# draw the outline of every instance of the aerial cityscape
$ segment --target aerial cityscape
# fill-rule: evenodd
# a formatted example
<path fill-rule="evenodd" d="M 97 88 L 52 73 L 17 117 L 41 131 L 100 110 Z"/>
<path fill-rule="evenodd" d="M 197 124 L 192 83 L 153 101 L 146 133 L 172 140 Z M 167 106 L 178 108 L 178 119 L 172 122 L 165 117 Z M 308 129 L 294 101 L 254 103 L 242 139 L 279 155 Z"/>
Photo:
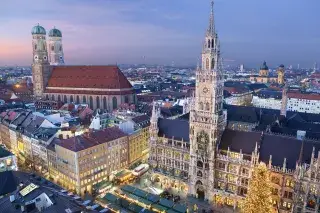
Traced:
<path fill-rule="evenodd" d="M 122 213 L 187 213 L 191 212 L 212 213 L 283 213 L 320 213 L 320 70 L 317 62 L 319 39 L 312 23 L 318 22 L 315 15 L 318 2 L 303 7 L 308 10 L 308 14 L 303 13 L 298 17 L 292 11 L 303 6 L 297 1 L 258 3 L 205 0 L 165 1 L 161 2 L 138 0 L 134 3 L 126 1 L 98 1 L 94 3 L 84 0 L 64 4 L 56 0 L 49 0 L 45 3 L 35 0 L 36 6 L 23 2 L 17 11 L 12 11 L 17 0 L 1 3 L 11 14 L 3 11 L 2 20 L 10 20 L 13 25 L 3 24 L 7 29 L 0 37 L 0 147 L 0 213 L 38 212 L 51 213 L 113 212 Z M 279 31 L 270 35 L 269 29 L 289 28 L 297 19 L 307 33 L 298 32 L 293 36 Z M 255 38 L 252 34 L 254 30 L 264 34 Z M 268 18 L 261 14 L 272 8 Z M 296 44 L 296 48 L 282 48 L 290 44 Z M 16 28 L 23 32 L 15 37 Z M 39 20 L 29 25 L 35 18 Z"/>

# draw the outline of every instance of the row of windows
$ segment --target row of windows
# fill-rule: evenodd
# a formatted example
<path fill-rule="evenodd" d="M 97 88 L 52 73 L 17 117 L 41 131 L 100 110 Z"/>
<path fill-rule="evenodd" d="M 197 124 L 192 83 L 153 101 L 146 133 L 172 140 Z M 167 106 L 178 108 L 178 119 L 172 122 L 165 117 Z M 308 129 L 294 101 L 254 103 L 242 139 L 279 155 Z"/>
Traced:
<path fill-rule="evenodd" d="M 118 101 L 116 97 L 113 97 L 112 100 L 112 105 L 113 109 L 117 109 L 118 105 Z M 94 104 L 93 98 L 91 95 L 89 98 L 89 103 L 90 108 L 93 108 Z M 107 107 L 107 99 L 105 96 L 102 100 L 103 108 L 106 109 Z M 100 108 L 100 97 L 98 96 L 94 99 L 96 99 L 96 107 L 99 108 Z M 82 103 L 86 104 L 87 102 L 87 97 L 83 95 L 81 104 Z M 80 102 L 80 98 L 77 94 L 75 102 L 77 104 L 81 103 Z M 66 95 L 64 95 L 63 100 L 64 104 L 68 102 L 68 99 Z M 62 98 L 59 94 L 57 97 L 57 101 L 61 102 L 62 100 Z M 125 96 L 125 103 L 129 103 L 129 99 L 128 96 Z M 73 103 L 74 101 L 74 97 L 72 96 L 70 96 L 70 102 Z M 53 94 L 51 97 L 51 100 L 55 101 L 55 97 Z M 48 100 L 49 100 L 49 96 L 47 93 L 46 98 Z"/>

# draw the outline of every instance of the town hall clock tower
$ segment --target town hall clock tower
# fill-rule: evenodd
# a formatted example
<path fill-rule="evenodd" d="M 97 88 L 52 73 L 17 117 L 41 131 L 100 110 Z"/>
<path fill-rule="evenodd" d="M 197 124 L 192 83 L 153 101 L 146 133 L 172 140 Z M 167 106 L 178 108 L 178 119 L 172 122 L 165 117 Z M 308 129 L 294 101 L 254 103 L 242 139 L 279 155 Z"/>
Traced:
<path fill-rule="evenodd" d="M 223 111 L 223 84 L 222 64 L 220 54 L 220 45 L 217 34 L 215 30 L 214 14 L 213 9 L 213 0 L 211 6 L 211 12 L 208 29 L 207 30 L 203 47 L 201 67 L 198 67 L 196 71 L 196 88 L 194 100 L 190 112 L 190 155 L 189 180 L 189 194 L 196 196 L 199 198 L 211 200 L 214 189 L 214 167 L 217 147 L 226 124 L 226 111 Z"/>

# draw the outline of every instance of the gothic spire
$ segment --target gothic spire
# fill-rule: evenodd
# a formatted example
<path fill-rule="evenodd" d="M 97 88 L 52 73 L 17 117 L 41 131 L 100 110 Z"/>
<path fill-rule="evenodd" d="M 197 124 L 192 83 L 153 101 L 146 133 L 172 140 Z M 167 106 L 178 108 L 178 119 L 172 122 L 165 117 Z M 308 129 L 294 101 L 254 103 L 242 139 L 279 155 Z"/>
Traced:
<path fill-rule="evenodd" d="M 286 82 L 285 84 L 282 91 L 282 100 L 280 113 L 282 116 L 286 117 L 287 111 L 287 99 L 288 85 Z"/>
<path fill-rule="evenodd" d="M 214 5 L 214 1 L 212 0 L 211 3 L 211 12 L 209 21 L 209 25 L 207 31 L 207 36 L 211 36 L 213 37 L 215 33 L 215 29 L 214 16 L 214 8 L 213 10 Z"/>
<path fill-rule="evenodd" d="M 157 116 L 158 115 L 156 107 L 156 103 L 153 99 L 153 102 L 152 114 L 151 119 L 153 120 L 157 120 L 158 119 Z"/>

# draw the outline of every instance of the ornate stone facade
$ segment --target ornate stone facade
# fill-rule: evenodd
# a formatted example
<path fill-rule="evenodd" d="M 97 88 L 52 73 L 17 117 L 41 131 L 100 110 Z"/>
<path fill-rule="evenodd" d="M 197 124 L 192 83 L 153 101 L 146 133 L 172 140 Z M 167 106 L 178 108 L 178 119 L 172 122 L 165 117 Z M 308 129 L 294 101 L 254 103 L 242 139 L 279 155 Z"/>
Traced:
<path fill-rule="evenodd" d="M 190 113 L 190 154 L 189 177 L 189 194 L 202 196 L 208 199 L 211 197 L 214 189 L 214 176 L 215 148 L 219 141 L 222 133 L 226 124 L 226 114 L 223 110 L 223 80 L 220 53 L 220 45 L 214 24 L 213 5 L 212 1 L 212 8 L 208 27 L 204 43 L 202 54 L 202 69 L 198 68 L 196 71 L 196 88 L 194 100 Z"/>
<path fill-rule="evenodd" d="M 280 212 L 318 212 L 319 208 L 320 178 L 319 174 L 320 161 L 316 154 L 320 149 L 320 144 L 318 140 L 310 139 L 315 132 L 311 132 L 305 127 L 307 123 L 312 126 L 313 131 L 320 129 L 318 124 L 312 122 L 314 116 L 297 115 L 292 112 L 286 113 L 274 110 L 258 109 L 251 107 L 227 107 L 228 113 L 223 109 L 222 103 L 223 99 L 222 92 L 223 86 L 222 71 L 219 65 L 220 55 L 218 38 L 214 29 L 213 12 L 211 12 L 209 29 L 207 32 L 202 55 L 202 68 L 196 69 L 196 91 L 190 102 L 190 109 L 189 121 L 181 117 L 176 119 L 165 119 L 160 117 L 159 109 L 154 102 L 150 128 L 150 155 L 149 160 L 153 173 L 151 179 L 159 186 L 167 189 L 171 188 L 199 198 L 207 200 L 214 205 L 226 205 L 236 210 L 240 208 L 247 193 L 250 180 L 254 166 L 261 162 L 266 163 L 271 172 L 272 190 L 272 200 L 275 208 Z M 298 128 L 303 128 L 301 132 Z"/>
<path fill-rule="evenodd" d="M 34 90 L 34 95 L 36 99 L 42 98 L 47 83 L 51 74 L 51 70 L 50 65 L 48 61 L 48 56 L 46 40 L 46 32 L 44 28 L 38 25 L 39 26 L 35 26 L 32 30 L 32 37 L 33 57 L 32 72 L 33 76 Z"/>
<path fill-rule="evenodd" d="M 49 60 L 51 65 L 64 65 L 64 56 L 62 42 L 62 35 L 61 31 L 55 28 L 54 28 L 49 31 Z"/>

